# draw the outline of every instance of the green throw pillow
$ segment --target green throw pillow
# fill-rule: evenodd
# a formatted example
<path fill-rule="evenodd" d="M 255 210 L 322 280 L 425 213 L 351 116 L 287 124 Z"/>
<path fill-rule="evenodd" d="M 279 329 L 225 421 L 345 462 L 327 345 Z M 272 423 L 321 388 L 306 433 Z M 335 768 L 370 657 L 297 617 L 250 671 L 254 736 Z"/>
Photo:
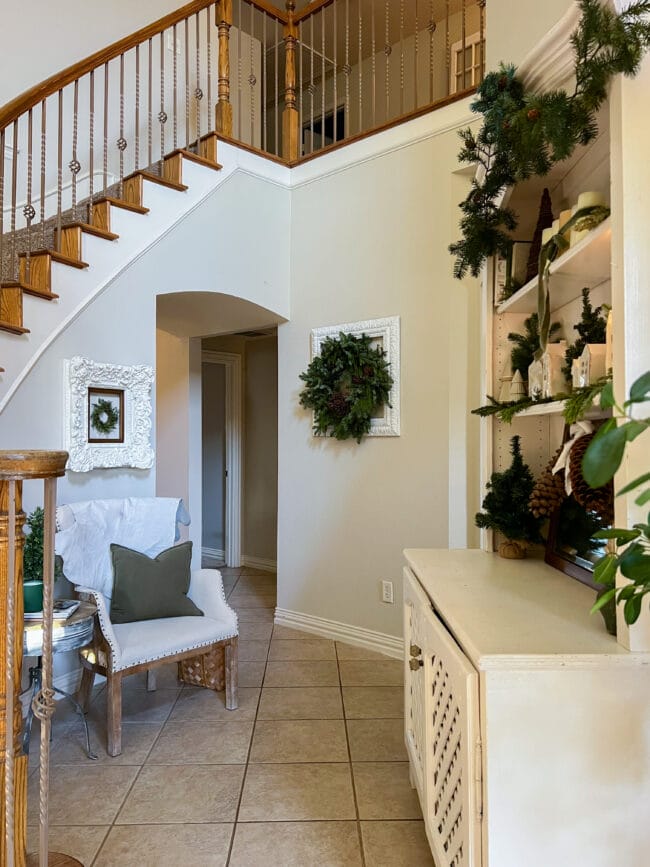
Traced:
<path fill-rule="evenodd" d="M 155 559 L 134 550 L 112 543 L 110 547 L 114 578 L 113 593 L 110 612 L 112 622 L 116 624 L 153 619 L 182 616 L 200 616 L 204 613 L 187 597 L 190 581 L 190 564 L 193 542 L 185 542 L 161 552 Z"/>

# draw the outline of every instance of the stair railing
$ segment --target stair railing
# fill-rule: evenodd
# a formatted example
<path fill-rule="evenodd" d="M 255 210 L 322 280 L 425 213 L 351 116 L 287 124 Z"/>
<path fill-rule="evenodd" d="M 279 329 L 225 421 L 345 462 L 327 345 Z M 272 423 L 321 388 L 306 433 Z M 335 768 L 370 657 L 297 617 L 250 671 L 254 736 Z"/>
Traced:
<path fill-rule="evenodd" d="M 162 175 L 164 157 L 176 149 L 200 149 L 211 133 L 290 165 L 468 95 L 484 76 L 485 0 L 315 0 L 296 12 L 295 0 L 287 0 L 284 11 L 266 0 L 194 0 L 187 5 L 50 78 L 0 108 L 0 322 L 17 322 L 19 315 L 17 293 L 31 290 L 32 255 L 43 248 L 61 252 L 62 228 L 71 223 L 93 223 L 93 207 L 102 196 L 123 196 L 125 179 L 143 169 Z"/>

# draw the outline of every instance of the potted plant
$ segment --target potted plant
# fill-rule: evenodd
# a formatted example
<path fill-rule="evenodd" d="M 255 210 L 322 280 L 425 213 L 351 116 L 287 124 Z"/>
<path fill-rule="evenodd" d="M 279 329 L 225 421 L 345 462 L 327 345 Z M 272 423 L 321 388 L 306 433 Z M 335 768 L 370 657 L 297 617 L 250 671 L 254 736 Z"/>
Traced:
<path fill-rule="evenodd" d="M 44 510 L 40 507 L 36 507 L 28 516 L 25 522 L 25 537 L 23 551 L 23 584 L 24 612 L 38 612 L 42 610 L 43 604 L 43 556 L 44 534 Z M 55 580 L 62 572 L 61 567 L 62 563 L 59 557 L 55 557 Z"/>
<path fill-rule="evenodd" d="M 498 547 L 499 556 L 509 559 L 520 559 L 526 556 L 527 543 L 538 543 L 543 541 L 540 531 L 543 519 L 533 516 L 529 506 L 529 501 L 534 485 L 534 480 L 529 467 L 523 462 L 519 436 L 513 436 L 511 440 L 512 463 L 508 469 L 501 473 L 493 472 L 487 486 L 488 491 L 481 505 L 485 511 L 476 514 L 475 522 L 479 528 L 498 530 L 506 539 Z"/>

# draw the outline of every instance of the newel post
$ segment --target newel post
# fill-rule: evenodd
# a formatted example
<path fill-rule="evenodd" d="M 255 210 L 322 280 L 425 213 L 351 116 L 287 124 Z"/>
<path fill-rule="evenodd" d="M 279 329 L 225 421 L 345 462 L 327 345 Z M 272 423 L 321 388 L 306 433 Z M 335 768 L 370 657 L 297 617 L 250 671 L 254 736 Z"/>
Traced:
<path fill-rule="evenodd" d="M 216 7 L 216 22 L 218 30 L 218 100 L 215 110 L 215 128 L 217 132 L 232 138 L 233 127 L 232 106 L 230 100 L 230 62 L 229 49 L 230 29 L 233 23 L 232 0 L 218 0 Z"/>
<path fill-rule="evenodd" d="M 283 126 L 282 151 L 284 159 L 291 161 L 298 159 L 299 155 L 299 115 L 296 100 L 296 59 L 297 27 L 293 19 L 295 8 L 295 0 L 287 0 L 286 4 L 289 20 L 284 29 L 285 55 L 286 59 L 285 66 L 285 105 L 283 113 Z"/>

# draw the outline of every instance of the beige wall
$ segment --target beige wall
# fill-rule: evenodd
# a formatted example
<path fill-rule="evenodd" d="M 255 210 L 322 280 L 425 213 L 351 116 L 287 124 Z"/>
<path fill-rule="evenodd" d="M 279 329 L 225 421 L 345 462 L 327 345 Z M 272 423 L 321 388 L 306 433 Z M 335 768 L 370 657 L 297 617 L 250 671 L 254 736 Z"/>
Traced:
<path fill-rule="evenodd" d="M 574 0 L 533 0 L 514 2 L 510 0 L 488 0 L 486 7 L 487 17 L 487 41 L 486 48 L 487 70 L 495 69 L 500 62 L 520 64 L 528 52 L 532 50 L 551 28 L 573 4 Z"/>

